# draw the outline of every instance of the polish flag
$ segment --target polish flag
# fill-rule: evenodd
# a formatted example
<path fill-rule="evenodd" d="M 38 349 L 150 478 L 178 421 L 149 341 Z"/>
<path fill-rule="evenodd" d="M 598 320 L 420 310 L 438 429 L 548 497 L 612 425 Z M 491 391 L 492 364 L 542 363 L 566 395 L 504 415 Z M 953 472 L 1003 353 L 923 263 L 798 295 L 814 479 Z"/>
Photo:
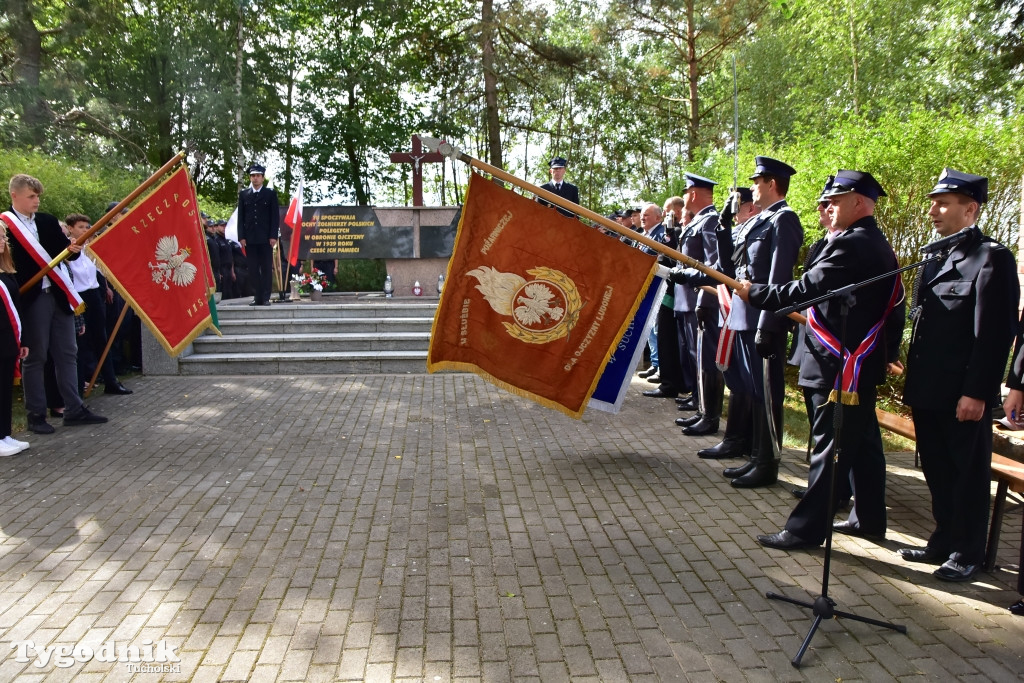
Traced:
<path fill-rule="evenodd" d="M 303 182 L 300 178 L 297 191 L 291 200 L 283 222 L 292 228 L 289 250 L 288 261 L 292 267 L 297 267 L 299 259 L 299 249 L 301 241 L 301 230 L 303 206 Z"/>

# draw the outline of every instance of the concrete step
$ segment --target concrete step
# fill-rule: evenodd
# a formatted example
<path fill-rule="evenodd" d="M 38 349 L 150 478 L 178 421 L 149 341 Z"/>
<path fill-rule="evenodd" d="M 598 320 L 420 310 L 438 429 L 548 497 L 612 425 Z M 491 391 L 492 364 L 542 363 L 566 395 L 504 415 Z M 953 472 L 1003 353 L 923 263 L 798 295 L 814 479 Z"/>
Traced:
<path fill-rule="evenodd" d="M 183 375 L 298 375 L 321 374 L 400 374 L 425 372 L 427 351 L 340 352 L 297 352 L 226 354 L 216 353 L 195 354 L 180 359 L 179 372 Z"/>
<path fill-rule="evenodd" d="M 353 333 L 398 332 L 430 332 L 434 318 L 428 317 L 345 317 L 329 318 L 325 317 L 279 318 L 265 318 L 233 319 L 220 318 L 220 330 L 225 335 L 313 333 L 335 333 L 346 332 Z"/>
<path fill-rule="evenodd" d="M 256 353 L 306 352 L 310 353 L 371 351 L 427 351 L 429 344 L 430 335 L 429 330 L 422 332 L 378 332 L 370 334 L 360 333 L 324 333 L 234 334 L 221 337 L 207 335 L 196 339 L 193 345 L 195 354 L 226 354 L 237 353 L 249 356 Z"/>
<path fill-rule="evenodd" d="M 218 304 L 218 319 L 226 320 L 281 318 L 342 318 L 353 317 L 362 318 L 433 317 L 438 301 L 434 300 L 392 303 L 382 301 L 366 303 L 352 300 L 347 301 L 340 300 L 336 303 L 309 303 L 305 302 L 293 303 L 276 303 L 269 306 L 253 307 L 246 304 L 232 304 L 232 300 Z"/>

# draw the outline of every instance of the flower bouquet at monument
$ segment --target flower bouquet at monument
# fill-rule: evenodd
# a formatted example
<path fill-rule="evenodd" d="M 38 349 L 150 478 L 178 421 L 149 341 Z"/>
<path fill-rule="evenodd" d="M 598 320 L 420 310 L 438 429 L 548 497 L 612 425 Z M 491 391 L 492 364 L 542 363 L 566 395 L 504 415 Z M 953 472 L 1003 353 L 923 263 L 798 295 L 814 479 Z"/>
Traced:
<path fill-rule="evenodd" d="M 291 280 L 298 284 L 299 291 L 303 294 L 321 293 L 326 289 L 328 282 L 326 275 L 318 269 L 314 268 L 309 272 L 304 272 L 292 275 Z"/>

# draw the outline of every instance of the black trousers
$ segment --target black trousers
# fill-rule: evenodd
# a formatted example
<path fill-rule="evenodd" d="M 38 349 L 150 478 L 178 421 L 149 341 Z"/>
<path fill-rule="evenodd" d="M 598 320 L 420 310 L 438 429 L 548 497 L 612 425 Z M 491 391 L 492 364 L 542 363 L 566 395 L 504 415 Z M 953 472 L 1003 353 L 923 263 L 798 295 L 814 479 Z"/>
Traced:
<path fill-rule="evenodd" d="M 658 327 L 657 342 L 659 375 L 662 390 L 684 393 L 691 391 L 694 387 L 686 385 L 680 362 L 679 336 L 675 317 L 672 308 L 664 305 L 660 305 L 657 314 L 657 323 Z"/>
<path fill-rule="evenodd" d="M 809 543 L 823 543 L 851 474 L 855 496 L 855 505 L 848 519 L 869 534 L 884 534 L 887 526 L 885 499 L 885 462 L 881 437 L 875 410 L 877 388 L 860 387 L 859 405 L 842 405 L 841 447 L 836 470 L 837 493 L 831 510 L 828 505 L 836 446 L 835 419 L 836 403 L 828 403 L 829 389 L 807 389 L 806 393 L 815 408 L 811 429 L 813 442 L 808 489 L 791 514 L 784 528 Z"/>
<path fill-rule="evenodd" d="M 250 286 L 253 292 L 254 301 L 258 304 L 270 302 L 272 283 L 272 247 L 268 244 L 255 244 L 247 243 L 246 250 Z"/>
<path fill-rule="evenodd" d="M 913 418 L 921 460 L 921 465 L 932 496 L 932 511 L 936 527 L 927 544 L 943 553 L 949 553 L 951 559 L 961 564 L 977 564 L 983 562 L 989 521 L 992 436 L 991 407 L 986 407 L 981 419 L 975 422 L 957 420 L 954 410 L 937 410 L 913 409 Z"/>
<path fill-rule="evenodd" d="M 85 321 L 85 334 L 78 338 L 78 362 L 79 384 L 83 385 L 89 381 L 106 346 L 108 339 L 105 325 L 106 311 L 103 288 L 95 288 L 78 293 L 86 304 L 84 315 Z M 101 368 L 101 376 L 105 385 L 112 387 L 118 383 L 111 356 L 107 355 Z"/>
<path fill-rule="evenodd" d="M 0 439 L 11 435 L 12 425 L 13 393 L 13 383 L 14 373 L 17 361 L 17 356 L 0 356 Z"/>

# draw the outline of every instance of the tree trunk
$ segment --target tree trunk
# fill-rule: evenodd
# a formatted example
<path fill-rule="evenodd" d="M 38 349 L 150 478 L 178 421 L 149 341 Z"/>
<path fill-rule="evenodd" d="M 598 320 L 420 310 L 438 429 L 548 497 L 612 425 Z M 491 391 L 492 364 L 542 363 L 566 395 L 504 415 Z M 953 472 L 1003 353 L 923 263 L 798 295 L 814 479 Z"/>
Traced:
<path fill-rule="evenodd" d="M 287 77 L 286 116 L 286 126 L 285 131 L 286 135 L 285 150 L 285 186 L 290 197 L 292 196 L 293 188 L 293 149 L 292 145 L 293 137 L 293 104 L 295 80 L 295 55 L 296 51 L 294 46 L 295 32 L 294 28 L 290 31 L 289 46 L 289 65 Z"/>
<path fill-rule="evenodd" d="M 343 135 L 345 152 L 351 168 L 351 182 L 356 195 L 356 204 L 364 207 L 370 203 L 364 185 L 359 157 L 353 134 L 347 130 Z M 347 106 L 350 120 L 358 120 L 358 115 L 356 103 L 355 86 L 350 84 L 348 90 L 348 101 Z"/>
<path fill-rule="evenodd" d="M 494 23 L 493 0 L 482 0 L 482 63 L 483 67 L 485 98 L 485 112 L 488 147 L 488 163 L 499 168 L 503 168 L 497 90 L 497 78 L 494 68 Z"/>
<path fill-rule="evenodd" d="M 42 145 L 46 139 L 46 127 L 48 120 L 48 108 L 39 90 L 42 58 L 41 35 L 35 24 L 30 0 L 8 0 L 8 14 L 10 25 L 10 35 L 15 42 L 17 54 L 14 71 L 14 78 L 21 92 L 22 108 L 22 120 L 34 145 Z"/>
<path fill-rule="evenodd" d="M 694 0 L 687 0 L 686 11 L 687 27 L 686 31 L 688 71 L 687 69 L 688 88 L 689 119 L 687 125 L 687 149 L 686 158 L 688 162 L 693 162 L 695 158 L 695 151 L 699 143 L 700 111 L 699 107 L 698 84 L 700 75 L 697 57 L 696 30 L 694 23 Z"/>
<path fill-rule="evenodd" d="M 244 41 L 243 30 L 244 8 L 245 2 L 239 2 L 238 9 L 238 19 L 235 38 L 236 42 L 234 96 L 235 109 L 234 114 L 236 151 L 234 164 L 237 190 L 239 193 L 243 187 L 244 167 L 246 162 L 243 141 L 242 112 L 242 88 Z"/>

